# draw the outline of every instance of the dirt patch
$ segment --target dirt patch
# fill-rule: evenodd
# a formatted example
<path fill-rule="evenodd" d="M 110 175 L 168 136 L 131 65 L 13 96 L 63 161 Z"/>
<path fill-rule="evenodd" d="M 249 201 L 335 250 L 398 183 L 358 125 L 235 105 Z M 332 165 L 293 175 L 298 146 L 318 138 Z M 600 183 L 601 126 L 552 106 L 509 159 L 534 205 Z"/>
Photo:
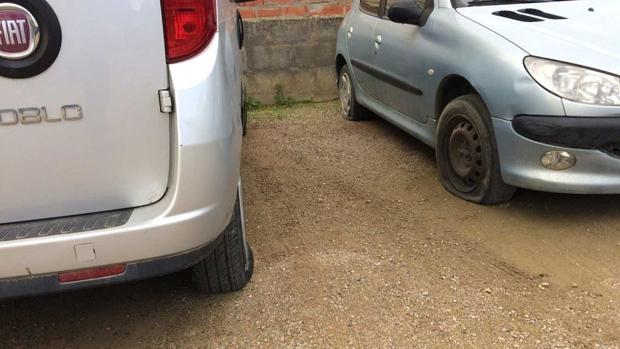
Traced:
<path fill-rule="evenodd" d="M 244 148 L 244 177 L 248 234 L 256 253 L 256 271 L 252 283 L 241 293 L 218 297 L 203 297 L 190 290 L 186 273 L 124 286 L 15 301 L 0 305 L 0 347 L 258 347 L 433 347 L 620 348 L 620 208 L 618 196 L 570 196 L 520 191 L 510 204 L 494 207 L 482 207 L 461 201 L 444 191 L 438 180 L 432 150 L 384 121 L 349 122 L 339 119 L 336 103 L 302 105 L 283 109 L 265 109 L 253 113 Z"/>

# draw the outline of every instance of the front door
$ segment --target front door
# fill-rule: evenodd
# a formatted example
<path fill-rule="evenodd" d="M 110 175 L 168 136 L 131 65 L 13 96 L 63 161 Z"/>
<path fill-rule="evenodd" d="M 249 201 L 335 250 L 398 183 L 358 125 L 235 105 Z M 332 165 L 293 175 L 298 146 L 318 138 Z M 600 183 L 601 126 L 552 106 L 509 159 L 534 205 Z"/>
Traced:
<path fill-rule="evenodd" d="M 369 69 L 373 64 L 375 57 L 375 43 L 373 34 L 378 20 L 381 0 L 360 0 L 359 8 L 355 10 L 348 23 L 347 34 L 347 41 L 354 78 L 365 95 L 375 99 L 380 98 L 380 92 L 376 77 Z"/>
<path fill-rule="evenodd" d="M 376 24 L 375 29 L 376 54 L 375 58 L 377 73 L 380 77 L 379 87 L 380 95 L 378 99 L 385 105 L 406 116 L 421 122 L 426 122 L 428 114 L 424 96 L 423 86 L 429 77 L 426 59 L 424 52 L 430 49 L 428 40 L 425 36 L 424 27 L 413 25 L 396 23 L 389 20 L 387 16 L 390 7 L 397 2 L 402 3 L 402 0 L 386 0 L 383 14 Z M 422 11 L 429 1 L 423 0 L 410 0 L 414 6 L 419 6 Z M 433 6 L 431 0 L 429 6 Z"/>

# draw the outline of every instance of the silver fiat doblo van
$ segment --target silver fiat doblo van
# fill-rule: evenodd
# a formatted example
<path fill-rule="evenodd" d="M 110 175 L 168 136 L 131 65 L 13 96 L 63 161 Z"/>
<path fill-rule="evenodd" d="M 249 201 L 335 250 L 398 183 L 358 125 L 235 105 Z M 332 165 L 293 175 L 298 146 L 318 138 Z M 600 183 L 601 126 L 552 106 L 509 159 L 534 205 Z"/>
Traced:
<path fill-rule="evenodd" d="M 143 0 L 139 1 L 8 0 L 0 5 L 0 299 L 136 280 L 191 268 L 196 288 L 209 294 L 240 290 L 252 276 L 253 260 L 244 232 L 240 174 L 241 141 L 244 116 L 240 56 L 244 28 L 232 0 Z"/>

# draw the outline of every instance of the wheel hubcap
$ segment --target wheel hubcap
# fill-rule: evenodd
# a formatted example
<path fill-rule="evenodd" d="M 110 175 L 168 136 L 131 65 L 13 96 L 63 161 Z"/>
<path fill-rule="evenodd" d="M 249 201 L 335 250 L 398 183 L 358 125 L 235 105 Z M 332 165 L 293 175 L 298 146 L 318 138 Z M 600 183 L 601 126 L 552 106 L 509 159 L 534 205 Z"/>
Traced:
<path fill-rule="evenodd" d="M 344 115 L 348 115 L 351 109 L 352 95 L 352 89 L 350 79 L 347 73 L 342 73 L 339 82 L 339 95 L 341 103 L 341 108 Z"/>
<path fill-rule="evenodd" d="M 452 181 L 456 188 L 463 192 L 471 192 L 478 186 L 482 178 L 484 171 L 484 164 L 482 150 L 482 146 L 479 135 L 471 122 L 464 117 L 457 117 L 452 124 L 452 128 L 449 134 L 448 145 L 448 156 L 453 175 Z"/>

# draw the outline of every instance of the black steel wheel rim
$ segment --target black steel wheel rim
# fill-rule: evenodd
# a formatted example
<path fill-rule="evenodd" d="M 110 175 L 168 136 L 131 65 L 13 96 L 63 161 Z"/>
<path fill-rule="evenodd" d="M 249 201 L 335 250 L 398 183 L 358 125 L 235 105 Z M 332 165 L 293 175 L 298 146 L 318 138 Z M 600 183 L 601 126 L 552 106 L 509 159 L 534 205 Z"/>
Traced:
<path fill-rule="evenodd" d="M 483 149 L 483 145 L 477 130 L 472 121 L 466 115 L 455 115 L 449 123 L 444 141 L 446 154 L 449 166 L 448 176 L 451 182 L 458 191 L 465 193 L 469 193 L 477 189 L 481 183 L 486 171 Z"/>

